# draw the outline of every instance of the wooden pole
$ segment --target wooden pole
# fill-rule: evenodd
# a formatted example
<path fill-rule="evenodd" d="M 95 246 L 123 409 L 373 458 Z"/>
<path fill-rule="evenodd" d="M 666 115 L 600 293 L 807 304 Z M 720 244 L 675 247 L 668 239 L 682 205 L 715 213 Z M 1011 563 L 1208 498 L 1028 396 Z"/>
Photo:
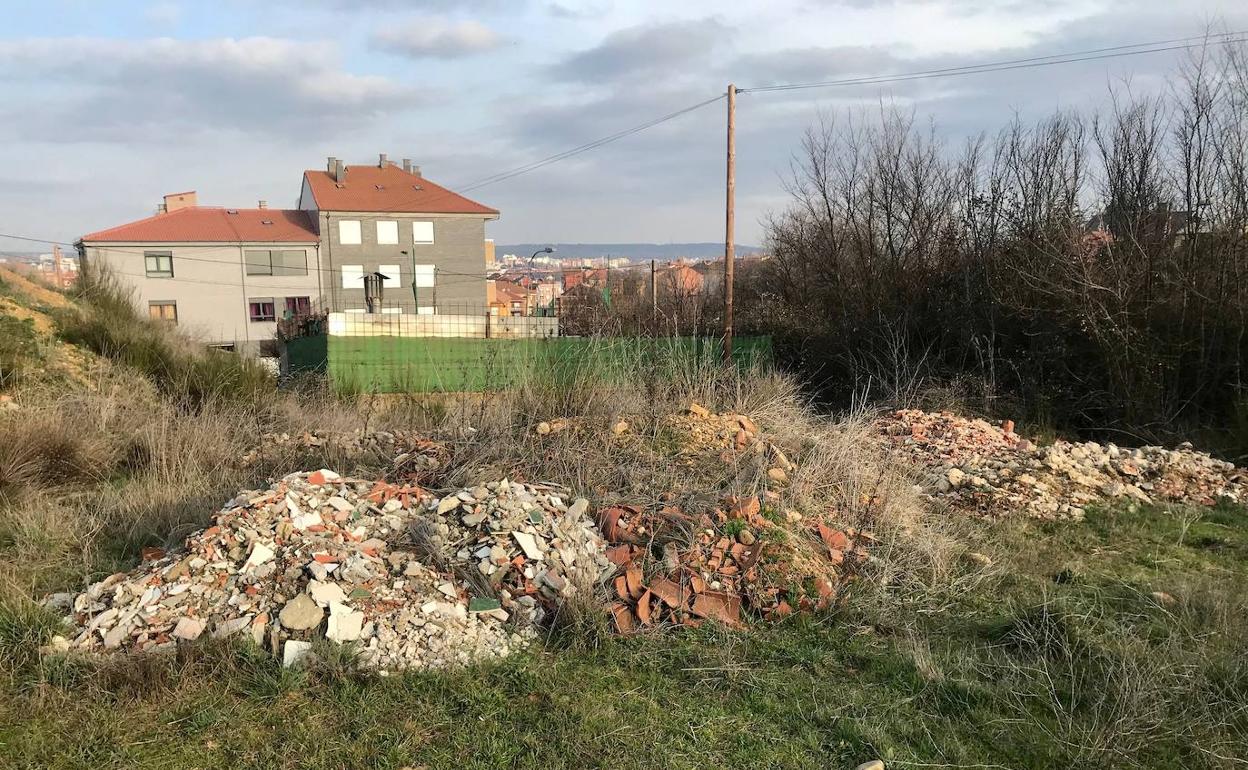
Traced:
<path fill-rule="evenodd" d="M 653 333 L 657 334 L 658 330 L 657 323 L 657 288 L 656 265 L 656 260 L 652 259 L 650 268 L 650 290 L 652 301 L 652 321 Z"/>
<path fill-rule="evenodd" d="M 725 365 L 732 362 L 733 332 L 733 291 L 735 250 L 734 235 L 735 219 L 735 107 L 736 87 L 730 83 L 727 88 L 726 207 L 725 232 L 724 297 L 724 324 L 723 357 Z"/>

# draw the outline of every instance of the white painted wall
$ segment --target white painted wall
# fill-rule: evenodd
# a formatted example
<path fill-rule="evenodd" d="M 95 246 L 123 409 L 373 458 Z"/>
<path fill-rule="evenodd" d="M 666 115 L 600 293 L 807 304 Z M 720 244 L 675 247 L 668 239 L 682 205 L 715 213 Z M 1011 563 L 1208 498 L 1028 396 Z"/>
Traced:
<path fill-rule="evenodd" d="M 233 344 L 242 352 L 254 352 L 260 341 L 272 339 L 276 330 L 276 322 L 253 322 L 249 320 L 248 301 L 252 298 L 273 297 L 279 318 L 283 310 L 285 297 L 308 296 L 314 306 L 321 302 L 322 282 L 318 244 L 198 244 L 84 243 L 85 258 L 90 265 L 106 265 L 122 285 L 130 289 L 137 310 L 145 316 L 151 301 L 173 301 L 177 303 L 178 325 L 185 332 L 206 344 Z M 307 253 L 308 275 L 278 276 L 247 276 L 242 255 L 248 249 L 304 249 Z M 171 251 L 173 255 L 173 278 L 146 277 L 145 251 Z"/>

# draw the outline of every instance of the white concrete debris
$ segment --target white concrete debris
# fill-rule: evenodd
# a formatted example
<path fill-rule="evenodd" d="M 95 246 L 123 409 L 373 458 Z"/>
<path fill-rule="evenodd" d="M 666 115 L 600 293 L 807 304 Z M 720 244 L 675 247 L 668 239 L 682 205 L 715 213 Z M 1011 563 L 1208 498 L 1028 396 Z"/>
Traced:
<path fill-rule="evenodd" d="M 1016 513 L 1044 519 L 1080 519 L 1089 504 L 1114 498 L 1143 503 L 1167 501 L 1195 505 L 1214 505 L 1222 498 L 1236 502 L 1248 499 L 1248 476 L 1245 471 L 1184 444 L 1173 450 L 1155 446 L 1127 449 L 1108 443 L 1056 441 L 1042 447 L 1014 433 L 1012 423 L 997 427 L 981 419 L 967 419 L 947 412 L 931 413 L 918 410 L 901 410 L 876 420 L 876 427 L 896 453 L 920 467 L 920 490 L 950 506 L 999 517 Z"/>
<path fill-rule="evenodd" d="M 288 475 L 266 490 L 242 492 L 215 515 L 211 526 L 188 537 L 182 549 L 95 583 L 68 603 L 75 632 L 68 649 L 92 651 L 168 649 L 203 636 L 248 638 L 282 656 L 286 665 L 298 664 L 318 638 L 356 646 L 362 665 L 384 670 L 455 665 L 503 656 L 528 644 L 536 635 L 536 628 L 561 602 L 591 588 L 611 571 L 602 537 L 588 516 L 588 501 L 554 485 L 499 481 L 453 491 L 438 500 L 420 487 L 341 477 L 330 470 Z"/>

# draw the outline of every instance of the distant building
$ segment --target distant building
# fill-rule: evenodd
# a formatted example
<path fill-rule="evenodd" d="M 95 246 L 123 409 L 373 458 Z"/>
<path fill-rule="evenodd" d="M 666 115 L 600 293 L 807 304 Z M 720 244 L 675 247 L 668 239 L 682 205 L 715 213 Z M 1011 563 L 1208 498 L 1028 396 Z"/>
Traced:
<path fill-rule="evenodd" d="M 490 315 L 507 317 L 516 316 L 530 316 L 535 314 L 536 292 L 513 281 L 499 279 L 491 282 L 492 286 L 490 305 Z"/>

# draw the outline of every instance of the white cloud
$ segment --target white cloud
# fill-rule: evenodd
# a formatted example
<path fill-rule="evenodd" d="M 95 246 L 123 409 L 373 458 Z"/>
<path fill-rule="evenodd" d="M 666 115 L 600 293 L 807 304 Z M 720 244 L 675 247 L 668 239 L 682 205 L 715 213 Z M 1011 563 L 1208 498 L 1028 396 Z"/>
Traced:
<path fill-rule="evenodd" d="M 102 140 L 128 143 L 182 137 L 189 133 L 231 130 L 258 135 L 312 135 L 363 123 L 377 116 L 412 106 L 413 92 L 381 76 L 352 74 L 339 67 L 336 45 L 326 43 L 300 42 L 277 38 L 253 37 L 240 39 L 180 40 L 165 38 L 126 40 L 103 38 L 48 38 L 0 41 L 0 59 L 7 64 L 0 72 L 0 82 L 9 81 L 29 94 L 22 104 L 22 120 L 8 120 L 10 130 L 26 138 L 60 141 Z"/>
<path fill-rule="evenodd" d="M 561 79 L 588 82 L 593 82 L 660 73 L 671 76 L 687 65 L 706 60 L 708 52 L 733 35 L 733 30 L 714 17 L 701 19 L 639 25 L 615 31 L 608 35 L 596 46 L 573 54 L 552 68 L 552 74 Z"/>
<path fill-rule="evenodd" d="M 478 22 L 469 20 L 454 23 L 438 18 L 412 19 L 400 25 L 379 29 L 372 37 L 373 43 L 382 50 L 414 58 L 457 58 L 480 53 L 497 48 L 502 42 L 502 38 L 493 30 Z"/>

